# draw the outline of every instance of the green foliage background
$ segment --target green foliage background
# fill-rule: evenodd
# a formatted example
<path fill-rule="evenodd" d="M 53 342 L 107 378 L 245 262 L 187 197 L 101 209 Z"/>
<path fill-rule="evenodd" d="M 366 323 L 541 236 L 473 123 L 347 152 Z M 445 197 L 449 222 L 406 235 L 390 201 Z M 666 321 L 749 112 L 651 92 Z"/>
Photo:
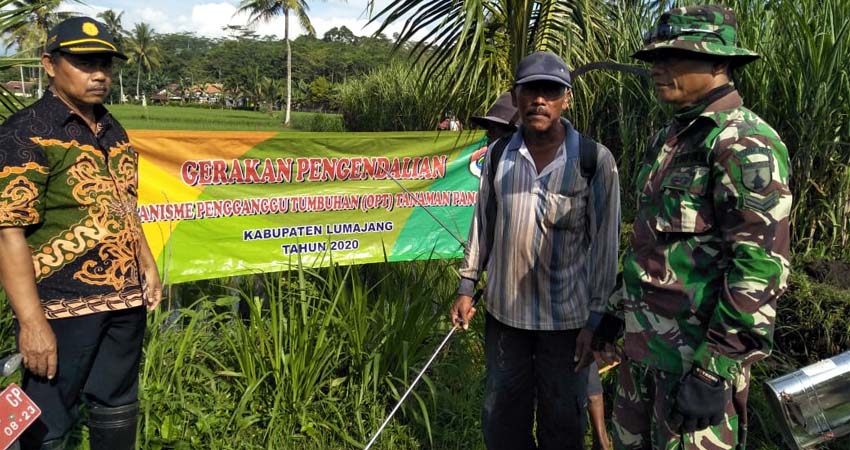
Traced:
<path fill-rule="evenodd" d="M 442 117 L 440 113 L 446 113 L 450 110 L 452 102 L 447 103 L 445 97 L 445 85 L 436 81 L 421 83 L 419 77 L 422 69 L 417 66 L 399 62 L 377 68 L 365 76 L 349 80 L 338 87 L 344 127 L 349 131 L 393 131 L 434 130 Z"/>
<path fill-rule="evenodd" d="M 339 88 L 345 126 L 359 130 L 431 129 L 449 110 L 465 118 L 485 111 L 500 94 L 511 87 L 511 72 L 521 56 L 544 48 L 562 55 L 572 68 L 593 61 L 636 63 L 630 55 L 642 46 L 642 36 L 661 12 L 672 6 L 700 3 L 695 1 L 565 1 L 478 0 L 460 3 L 447 0 L 413 0 L 392 3 L 377 16 L 382 20 L 396 20 L 408 26 L 402 34 L 418 64 L 412 68 L 401 66 L 376 68 L 365 78 L 350 81 Z M 748 106 L 771 124 L 787 144 L 792 158 L 792 190 L 796 199 L 792 210 L 793 246 L 797 254 L 814 253 L 825 258 L 850 260 L 850 21 L 850 2 L 839 0 L 818 1 L 770 0 L 726 0 L 708 2 L 724 4 L 738 12 L 739 44 L 760 53 L 763 58 L 738 70 L 735 80 Z M 575 105 L 567 114 L 577 127 L 609 147 L 617 157 L 624 194 L 625 218 L 630 218 L 634 209 L 633 183 L 650 135 L 662 126 L 671 112 L 656 102 L 648 79 L 611 71 L 592 71 L 574 82 Z M 409 37 L 417 25 L 435 27 L 426 40 L 420 43 Z M 523 18 L 533 21 L 527 39 L 513 32 Z M 450 11 L 453 15 L 445 22 L 441 18 Z M 414 15 L 409 22 L 404 14 Z"/>

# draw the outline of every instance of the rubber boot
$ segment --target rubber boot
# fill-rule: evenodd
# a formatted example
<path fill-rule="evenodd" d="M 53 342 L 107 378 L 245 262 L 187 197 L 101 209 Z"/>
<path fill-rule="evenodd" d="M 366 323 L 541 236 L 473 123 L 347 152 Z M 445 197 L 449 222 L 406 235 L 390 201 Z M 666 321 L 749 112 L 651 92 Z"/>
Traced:
<path fill-rule="evenodd" d="M 739 432 L 739 441 L 736 447 L 736 450 L 746 450 L 746 447 L 748 435 L 747 423 L 742 425 L 740 425 Z"/>
<path fill-rule="evenodd" d="M 65 439 L 57 439 L 48 441 L 42 443 L 41 450 L 65 450 Z"/>
<path fill-rule="evenodd" d="M 13 443 L 9 450 L 33 449 L 44 450 L 64 450 L 65 448 L 66 439 L 63 436 L 63 438 L 46 441 L 42 442 L 41 444 L 29 442 L 16 441 L 16 443 Z"/>
<path fill-rule="evenodd" d="M 135 450 L 137 423 L 137 418 L 139 406 L 137 402 L 130 404 L 116 407 L 92 406 L 89 411 L 89 434 L 90 450 Z"/>

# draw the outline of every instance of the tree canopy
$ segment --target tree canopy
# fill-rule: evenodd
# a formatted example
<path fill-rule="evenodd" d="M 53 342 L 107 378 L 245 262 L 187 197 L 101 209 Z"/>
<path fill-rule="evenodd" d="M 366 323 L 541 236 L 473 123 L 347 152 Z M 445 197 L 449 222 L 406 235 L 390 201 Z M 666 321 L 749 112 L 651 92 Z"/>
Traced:
<path fill-rule="evenodd" d="M 277 96 L 279 89 L 271 89 L 271 81 L 284 80 L 283 94 L 285 98 L 286 60 L 286 48 L 273 36 L 260 36 L 245 27 L 232 27 L 227 38 L 209 38 L 189 32 L 158 34 L 146 24 L 140 24 L 130 33 L 125 33 L 123 49 L 132 59 L 121 66 L 124 76 L 138 82 L 140 94 L 150 95 L 169 87 L 181 90 L 213 84 L 222 84 L 225 92 L 241 99 L 241 106 L 259 108 L 280 107 L 280 98 L 259 98 L 259 94 L 264 92 L 273 97 Z M 400 57 L 399 52 L 393 52 L 393 43 L 384 36 L 357 36 L 345 27 L 329 29 L 322 37 L 300 36 L 291 42 L 292 54 L 293 103 L 298 109 L 334 111 L 338 105 L 334 98 L 337 85 L 352 77 L 361 76 Z M 6 73 L 4 80 L 16 79 L 16 73 Z M 147 50 L 149 57 L 140 59 L 139 50 Z M 265 89 L 259 87 L 259 83 L 265 83 Z M 117 90 L 113 99 L 119 99 Z"/>

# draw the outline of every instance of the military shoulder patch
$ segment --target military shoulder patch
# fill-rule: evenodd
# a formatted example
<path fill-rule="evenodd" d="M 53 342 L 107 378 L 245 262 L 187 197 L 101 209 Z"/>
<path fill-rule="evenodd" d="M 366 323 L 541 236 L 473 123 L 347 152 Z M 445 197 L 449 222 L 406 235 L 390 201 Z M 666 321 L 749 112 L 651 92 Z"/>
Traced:
<path fill-rule="evenodd" d="M 744 195 L 743 202 L 744 207 L 757 211 L 763 212 L 767 212 L 778 204 L 780 195 L 778 191 L 775 190 L 764 196 L 758 196 L 755 194 Z"/>
<path fill-rule="evenodd" d="M 772 181 L 774 162 L 773 153 L 770 148 L 762 147 L 751 147 L 740 151 L 737 155 L 741 164 L 741 182 L 747 189 L 753 192 L 762 192 L 769 186 Z"/>

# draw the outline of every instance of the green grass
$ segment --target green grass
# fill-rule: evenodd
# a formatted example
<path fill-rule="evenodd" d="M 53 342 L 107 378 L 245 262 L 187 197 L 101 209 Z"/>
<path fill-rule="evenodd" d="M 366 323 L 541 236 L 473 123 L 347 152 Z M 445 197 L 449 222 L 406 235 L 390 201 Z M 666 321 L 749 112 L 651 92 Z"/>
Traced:
<path fill-rule="evenodd" d="M 142 409 L 139 439 L 141 449 L 291 449 L 306 450 L 362 448 L 449 328 L 446 315 L 457 278 L 451 261 L 418 261 L 321 269 L 204 281 L 170 286 L 166 303 L 150 317 L 140 378 Z M 472 324 L 471 332 L 456 334 L 377 442 L 375 449 L 449 449 L 482 450 L 480 411 L 483 399 L 483 310 Z M 776 440 L 778 425 L 764 398 L 763 382 L 848 348 L 850 293 L 809 281 L 802 273 L 794 273 L 789 292 L 780 303 L 775 356 L 755 366 L 750 404 L 752 416 L 750 448 L 757 450 L 783 450 Z M 7 352 L 15 345 L 9 309 L 0 312 L 0 348 Z M 75 431 L 70 448 L 87 450 L 85 429 Z M 848 436 L 821 448 L 847 449 Z M 609 403 L 614 381 L 612 371 L 605 378 Z M 0 381 L 0 386 L 21 379 L 18 373 Z"/>
<path fill-rule="evenodd" d="M 222 131 L 269 131 L 274 132 L 297 131 L 341 131 L 341 115 L 297 112 L 292 112 L 292 128 L 284 128 L 281 112 L 272 113 L 226 109 L 216 109 L 196 107 L 160 106 L 121 105 L 115 104 L 106 106 L 126 129 Z M 317 116 L 322 117 L 317 121 Z"/>
<path fill-rule="evenodd" d="M 172 306 L 184 299 L 193 304 L 152 314 L 141 374 L 142 418 L 140 440 L 141 448 L 316 449 L 357 448 L 365 443 L 449 326 L 445 313 L 452 298 L 456 277 L 449 263 L 432 261 L 295 271 L 175 286 L 171 292 Z M 454 441 L 463 433 L 467 441 L 481 441 L 473 421 L 481 400 L 476 394 L 481 385 L 475 374 L 480 372 L 480 357 L 459 356 L 477 347 L 473 344 L 452 346 L 453 357 L 442 358 L 410 398 L 375 448 L 477 448 Z M 474 399 L 453 406 L 445 389 L 473 394 Z"/>

